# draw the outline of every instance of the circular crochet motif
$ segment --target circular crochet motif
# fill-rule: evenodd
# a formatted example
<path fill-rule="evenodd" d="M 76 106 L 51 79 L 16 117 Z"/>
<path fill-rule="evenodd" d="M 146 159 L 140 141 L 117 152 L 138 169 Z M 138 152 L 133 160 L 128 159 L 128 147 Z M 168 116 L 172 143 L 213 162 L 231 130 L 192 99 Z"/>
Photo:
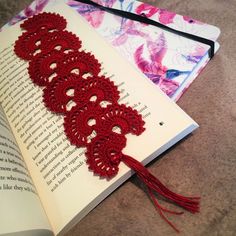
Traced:
<path fill-rule="evenodd" d="M 27 32 L 23 33 L 15 43 L 15 47 L 14 49 L 16 54 L 21 58 L 26 60 L 30 60 L 34 58 L 34 56 L 40 54 L 41 50 L 41 41 L 43 36 L 47 32 L 43 31 L 39 31 L 41 32 Z"/>
<path fill-rule="evenodd" d="M 80 77 L 76 75 L 70 74 L 70 75 L 62 77 L 56 77 L 50 82 L 48 86 L 44 88 L 44 94 L 43 96 L 44 100 L 43 100 L 45 104 L 51 111 L 59 113 L 65 113 L 71 109 L 69 106 L 69 101 L 74 102 L 75 106 L 79 106 L 79 104 L 84 105 L 84 102 L 80 100 L 76 99 L 76 92 L 77 94 L 80 86 L 81 88 L 81 79 Z"/>
<path fill-rule="evenodd" d="M 32 81 L 36 84 L 40 86 L 47 86 L 53 78 L 59 75 L 58 71 L 60 67 L 60 63 L 65 55 L 65 54 L 59 51 L 55 50 L 44 54 L 40 54 L 34 57 L 29 63 L 28 72 Z"/>
<path fill-rule="evenodd" d="M 118 173 L 119 167 L 118 167 L 122 159 L 123 153 L 122 155 L 122 150 L 126 145 L 126 138 L 122 135 L 112 133 L 110 134 L 101 134 L 94 138 L 93 142 L 87 146 L 87 164 L 89 165 L 89 169 L 90 169 L 96 174 L 100 175 L 101 177 L 105 177 L 110 178 L 114 176 Z"/>
<path fill-rule="evenodd" d="M 48 31 L 56 30 L 60 31 L 65 29 L 67 24 L 65 19 L 61 16 L 59 14 L 49 13 L 44 12 L 44 13 L 39 14 L 32 17 L 28 19 L 21 24 L 21 27 L 29 32 L 39 32 L 46 29 Z"/>
<path fill-rule="evenodd" d="M 92 136 L 93 131 L 95 131 L 94 135 L 96 135 L 99 131 L 97 128 L 97 123 L 100 116 L 102 112 L 102 108 L 96 106 L 95 107 L 93 103 L 89 103 L 89 104 L 83 107 L 73 107 L 70 112 L 67 112 L 67 113 L 64 120 L 64 124 L 65 132 L 71 143 L 77 146 L 82 147 L 87 145 L 92 139 L 91 134 Z"/>
<path fill-rule="evenodd" d="M 41 49 L 43 53 L 48 52 L 55 50 L 66 52 L 64 51 L 68 50 L 75 50 L 77 51 L 81 46 L 81 42 L 76 35 L 72 34 L 71 32 L 65 31 L 56 31 L 46 34 L 42 39 L 42 45 Z"/>
<path fill-rule="evenodd" d="M 83 51 L 79 51 L 81 52 L 70 52 L 64 56 L 59 69 L 59 73 L 62 75 L 66 75 L 70 73 L 75 73 L 84 76 L 85 74 L 89 74 L 89 76 L 94 76 L 98 75 L 101 69 L 101 66 L 97 59 L 91 53 L 87 53 Z"/>
<path fill-rule="evenodd" d="M 83 100 L 88 103 L 88 102 L 93 101 L 96 105 L 100 105 L 101 102 L 105 101 L 111 103 L 115 103 L 118 101 L 119 97 L 119 92 L 113 82 L 103 76 L 99 77 L 98 76 L 95 76 L 82 80 L 80 91 L 78 91 L 78 100 Z"/>
<path fill-rule="evenodd" d="M 106 132 L 111 133 L 115 131 L 116 129 L 120 129 L 120 131 L 116 131 L 124 135 L 131 133 L 137 135 L 139 135 L 145 130 L 143 126 L 144 126 L 144 122 L 142 119 L 141 115 L 138 114 L 136 110 L 134 110 L 130 107 L 126 107 L 123 103 L 122 105 L 117 104 L 107 106 L 104 110 L 103 114 L 102 114 L 98 124 L 99 128 L 102 132 Z"/>

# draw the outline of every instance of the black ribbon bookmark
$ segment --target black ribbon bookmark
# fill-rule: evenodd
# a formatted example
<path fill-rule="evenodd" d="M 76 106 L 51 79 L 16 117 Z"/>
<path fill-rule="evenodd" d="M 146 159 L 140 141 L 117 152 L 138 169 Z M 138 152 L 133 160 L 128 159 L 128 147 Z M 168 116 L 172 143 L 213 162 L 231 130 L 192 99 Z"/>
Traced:
<path fill-rule="evenodd" d="M 195 35 L 181 31 L 174 29 L 155 21 L 146 17 L 142 15 L 138 15 L 131 12 L 128 12 L 117 9 L 106 7 L 94 2 L 90 0 L 75 0 L 75 1 L 91 5 L 112 14 L 132 20 L 151 25 L 158 27 L 167 31 L 186 38 L 211 46 L 208 52 L 209 54 L 209 58 L 212 59 L 214 55 L 215 43 L 214 41 Z"/>

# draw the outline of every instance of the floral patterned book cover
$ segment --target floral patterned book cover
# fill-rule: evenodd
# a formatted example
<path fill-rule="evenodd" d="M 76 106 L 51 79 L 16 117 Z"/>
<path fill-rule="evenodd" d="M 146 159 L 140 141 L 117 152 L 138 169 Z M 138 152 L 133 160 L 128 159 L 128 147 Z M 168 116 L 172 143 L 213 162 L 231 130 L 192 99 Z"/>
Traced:
<path fill-rule="evenodd" d="M 168 32 L 157 27 L 137 22 L 108 13 L 89 5 L 69 0 L 63 0 L 89 22 L 91 26 L 115 48 L 122 56 L 126 58 L 149 79 L 158 86 L 173 100 L 177 101 L 205 66 L 209 60 L 208 54 L 209 46 Z M 183 16 L 145 3 L 133 0 L 93 0 L 102 5 L 142 15 L 175 29 L 210 39 L 216 41 L 221 31 L 216 27 L 193 19 L 187 16 Z M 11 20 L 8 24 L 3 27 L 7 27 L 30 16 L 43 10 L 48 3 L 53 4 L 53 1 L 59 0 L 36 0 Z M 216 42 L 216 49 L 220 46 Z"/>

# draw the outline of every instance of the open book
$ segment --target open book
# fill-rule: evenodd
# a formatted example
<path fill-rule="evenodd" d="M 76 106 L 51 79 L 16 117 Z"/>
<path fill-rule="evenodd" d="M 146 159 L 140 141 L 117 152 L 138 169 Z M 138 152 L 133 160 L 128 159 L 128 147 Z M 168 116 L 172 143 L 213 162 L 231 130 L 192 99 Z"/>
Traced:
<path fill-rule="evenodd" d="M 154 26 L 137 22 L 108 13 L 90 5 L 71 0 L 65 0 L 66 4 L 76 11 L 80 15 L 110 44 L 125 58 L 139 70 L 157 86 L 161 88 L 172 100 L 177 101 L 206 65 L 209 61 L 209 46 L 205 44 L 176 35 Z M 219 28 L 191 18 L 187 16 L 183 16 L 176 13 L 134 0 L 118 1 L 120 0 L 93 0 L 102 5 L 112 8 L 141 15 L 172 28 L 178 30 L 205 38 L 215 42 L 215 52 L 220 48 L 217 39 L 220 33 Z M 16 23 L 40 11 L 46 7 L 50 1 L 50 4 L 61 0 L 34 0 L 26 9 L 22 11 L 9 22 L 4 28 Z"/>
<path fill-rule="evenodd" d="M 81 219 L 107 196 L 134 173 L 126 166 L 121 163 L 119 172 L 115 177 L 109 180 L 97 177 L 87 168 L 84 148 L 78 148 L 70 144 L 64 132 L 63 123 L 63 117 L 48 111 L 42 101 L 42 89 L 34 85 L 30 79 L 27 70 L 28 62 L 20 59 L 14 53 L 14 43 L 22 33 L 21 26 L 17 24 L 6 29 L 0 33 L 0 100 L 1 104 L 0 111 L 0 197 L 1 203 L 0 220 L 0 234 L 17 233 L 21 235 L 34 234 L 43 235 L 63 233 Z M 67 20 L 67 30 L 74 33 L 81 39 L 84 50 L 91 51 L 102 64 L 103 68 L 102 73 L 109 77 L 118 87 L 121 93 L 120 103 L 128 105 L 136 109 L 142 115 L 145 122 L 145 132 L 139 136 L 127 135 L 127 146 L 123 152 L 146 164 L 174 144 L 197 128 L 197 124 L 158 88 L 127 62 L 102 39 L 85 20 L 65 4 L 59 2 L 47 6 L 44 11 L 58 13 Z"/>

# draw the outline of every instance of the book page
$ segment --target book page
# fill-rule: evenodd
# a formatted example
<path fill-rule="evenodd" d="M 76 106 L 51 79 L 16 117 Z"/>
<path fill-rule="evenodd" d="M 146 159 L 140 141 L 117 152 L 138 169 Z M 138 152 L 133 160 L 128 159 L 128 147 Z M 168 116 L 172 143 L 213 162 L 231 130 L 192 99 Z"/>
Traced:
<path fill-rule="evenodd" d="M 50 229 L 50 227 L 47 218 L 37 194 L 25 164 L 22 158 L 20 151 L 12 133 L 9 125 L 1 106 L 0 107 L 0 200 L 1 204 L 0 219 L 0 234 L 24 231 L 29 230 Z"/>
<path fill-rule="evenodd" d="M 128 167 L 121 163 L 119 174 L 110 180 L 100 178 L 89 171 L 85 161 L 85 149 L 72 146 L 64 133 L 63 122 L 63 116 L 52 113 L 46 109 L 42 101 L 42 89 L 31 82 L 27 70 L 28 63 L 20 59 L 14 54 L 13 47 L 15 41 L 22 32 L 18 24 L 0 33 L 1 39 L 0 50 L 1 56 L 0 99 L 13 131 L 27 164 L 48 217 L 55 233 L 59 233 L 70 221 L 70 226 L 80 219 L 123 182 L 130 177 L 132 173 Z M 66 18 L 68 23 L 67 30 L 77 34 L 80 38 L 84 49 L 93 53 L 102 64 L 104 68 L 102 73 L 111 78 L 121 91 L 120 103 L 128 105 L 136 109 L 144 116 L 146 132 L 139 136 L 127 135 L 127 146 L 123 152 L 146 164 L 196 128 L 197 124 L 188 116 L 173 102 L 141 74 L 137 71 L 122 58 L 109 46 L 97 34 L 78 14 L 65 5 L 57 3 L 52 7 L 48 7 L 46 11 L 58 13 Z"/>

